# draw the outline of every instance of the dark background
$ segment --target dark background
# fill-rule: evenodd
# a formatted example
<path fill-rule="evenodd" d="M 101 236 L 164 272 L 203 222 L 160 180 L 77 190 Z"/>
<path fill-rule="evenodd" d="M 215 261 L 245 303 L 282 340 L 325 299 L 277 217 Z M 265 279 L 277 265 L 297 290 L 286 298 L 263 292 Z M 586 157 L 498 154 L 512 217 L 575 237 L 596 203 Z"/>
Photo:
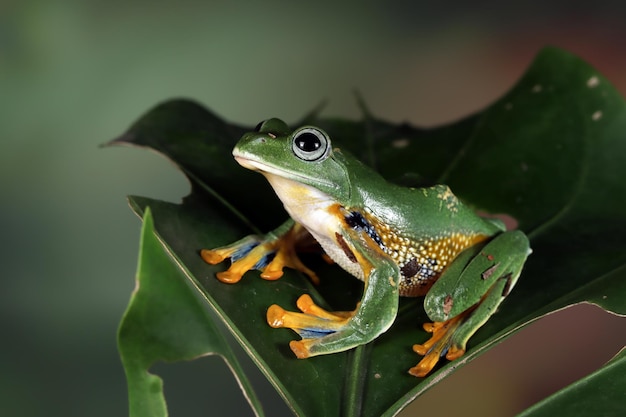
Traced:
<path fill-rule="evenodd" d="M 539 49 L 548 44 L 563 47 L 585 58 L 609 78 L 622 93 L 626 92 L 626 4 L 620 1 L 476 2 L 375 1 L 309 3 L 266 1 L 253 4 L 222 1 L 2 1 L 0 5 L 0 263 L 2 269 L 0 293 L 0 416 L 127 416 L 126 384 L 115 346 L 115 330 L 133 288 L 140 223 L 126 206 L 125 195 L 136 194 L 176 201 L 190 189 L 184 178 L 168 162 L 152 153 L 133 149 L 101 149 L 97 146 L 115 137 L 154 104 L 172 97 L 192 97 L 230 120 L 250 125 L 274 115 L 293 122 L 323 99 L 329 100 L 325 115 L 360 117 L 352 91 L 357 87 L 377 116 L 427 126 L 446 123 L 485 107 L 512 86 Z M 626 322 L 591 306 L 578 306 L 539 321 L 467 366 L 413 404 L 403 415 L 462 415 L 501 416 L 513 414 L 605 363 L 625 343 Z M 171 399 L 171 416 L 229 415 L 247 407 L 220 358 L 206 358 L 191 364 L 157 366 Z M 288 413 L 270 389 L 266 397 L 268 416 Z"/>

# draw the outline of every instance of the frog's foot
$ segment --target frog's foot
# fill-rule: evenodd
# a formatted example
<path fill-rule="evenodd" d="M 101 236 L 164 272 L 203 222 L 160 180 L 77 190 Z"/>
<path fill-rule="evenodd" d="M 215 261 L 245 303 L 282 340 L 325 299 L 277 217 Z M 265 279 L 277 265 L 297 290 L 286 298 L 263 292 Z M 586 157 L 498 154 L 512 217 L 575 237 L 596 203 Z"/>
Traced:
<path fill-rule="evenodd" d="M 214 249 L 201 249 L 201 256 L 208 264 L 217 264 L 228 258 L 232 261 L 231 266 L 225 271 L 216 274 L 217 278 L 224 283 L 237 283 L 247 271 L 254 269 L 262 271 L 261 277 L 267 280 L 277 280 L 283 275 L 283 268 L 288 267 L 302 272 L 308 276 L 314 284 L 319 284 L 319 279 L 315 273 L 304 265 L 298 257 L 295 250 L 295 244 L 301 237 L 303 228 L 294 227 L 279 237 L 272 239 L 263 239 L 257 236 L 249 236 L 230 245 Z"/>
<path fill-rule="evenodd" d="M 274 305 L 270 306 L 267 312 L 267 321 L 270 326 L 274 328 L 290 328 L 299 334 L 302 340 L 296 341 L 291 341 L 289 346 L 296 356 L 301 359 L 307 358 L 324 352 L 316 352 L 315 346 L 321 338 L 345 329 L 350 319 L 355 314 L 352 311 L 330 312 L 316 305 L 309 295 L 303 294 L 297 301 L 296 305 L 301 312 L 294 312 L 286 311 L 278 305 Z"/>
<path fill-rule="evenodd" d="M 459 327 L 466 319 L 471 314 L 473 309 L 468 310 L 444 322 L 424 323 L 423 329 L 432 334 L 431 338 L 423 344 L 415 344 L 412 349 L 418 354 L 424 356 L 420 362 L 409 370 L 410 374 L 417 377 L 424 377 L 431 371 L 443 355 L 449 360 L 453 360 L 462 356 L 465 352 L 465 340 L 458 340 L 455 336 Z"/>

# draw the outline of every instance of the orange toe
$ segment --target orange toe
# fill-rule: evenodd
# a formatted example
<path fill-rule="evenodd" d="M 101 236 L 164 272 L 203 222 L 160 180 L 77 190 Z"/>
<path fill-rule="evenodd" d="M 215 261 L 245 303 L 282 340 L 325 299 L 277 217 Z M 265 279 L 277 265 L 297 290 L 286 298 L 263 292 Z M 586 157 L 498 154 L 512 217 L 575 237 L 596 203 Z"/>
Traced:
<path fill-rule="evenodd" d="M 282 328 L 284 325 L 284 320 L 285 310 L 278 305 L 274 304 L 269 307 L 266 314 L 266 319 L 268 324 L 273 328 Z"/>
<path fill-rule="evenodd" d="M 289 343 L 290 348 L 299 360 L 300 359 L 305 359 L 309 357 L 310 353 L 308 349 L 303 341 L 296 341 L 294 340 Z"/>
<path fill-rule="evenodd" d="M 219 263 L 223 261 L 228 256 L 226 256 L 219 251 L 206 249 L 202 249 L 200 253 L 201 256 L 204 261 L 210 264 L 214 265 Z"/>
<path fill-rule="evenodd" d="M 230 271 L 232 270 L 226 270 L 228 271 L 218 272 L 216 275 L 217 279 L 222 282 L 225 283 L 232 284 L 236 283 L 240 281 L 242 277 L 241 273 Z"/>

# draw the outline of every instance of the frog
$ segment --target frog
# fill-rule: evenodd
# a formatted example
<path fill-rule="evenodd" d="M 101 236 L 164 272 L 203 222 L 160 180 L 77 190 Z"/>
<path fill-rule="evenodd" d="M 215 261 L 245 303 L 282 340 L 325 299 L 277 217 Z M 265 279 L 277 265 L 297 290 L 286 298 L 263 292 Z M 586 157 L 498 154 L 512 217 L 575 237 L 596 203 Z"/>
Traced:
<path fill-rule="evenodd" d="M 391 327 L 398 313 L 399 297 L 423 297 L 423 305 L 430 322 L 423 323 L 423 329 L 432 335 L 426 342 L 411 347 L 422 359 L 407 372 L 416 377 L 427 377 L 444 356 L 450 362 L 466 353 L 468 340 L 495 312 L 514 287 L 532 250 L 527 236 L 521 230 L 507 230 L 502 220 L 480 215 L 454 195 L 448 186 L 440 184 L 424 188 L 408 187 L 390 182 L 350 153 L 332 144 L 329 134 L 318 126 L 306 125 L 292 130 L 283 120 L 272 118 L 259 123 L 253 131 L 243 135 L 232 151 L 234 159 L 243 167 L 263 174 L 290 217 L 274 230 L 262 235 L 249 235 L 231 244 L 212 249 L 202 249 L 199 254 L 207 263 L 216 265 L 230 258 L 231 266 L 215 275 L 220 281 L 230 284 L 238 283 L 247 271 L 259 270 L 262 279 L 275 280 L 282 277 L 284 268 L 294 269 L 308 276 L 314 284 L 321 279 L 299 259 L 298 249 L 315 240 L 328 258 L 364 284 L 361 299 L 351 311 L 331 311 L 314 302 L 310 294 L 302 294 L 295 302 L 298 311 L 289 311 L 275 303 L 266 310 L 266 321 L 270 327 L 292 329 L 301 339 L 289 342 L 290 350 L 300 359 L 346 351 L 373 341 Z"/>

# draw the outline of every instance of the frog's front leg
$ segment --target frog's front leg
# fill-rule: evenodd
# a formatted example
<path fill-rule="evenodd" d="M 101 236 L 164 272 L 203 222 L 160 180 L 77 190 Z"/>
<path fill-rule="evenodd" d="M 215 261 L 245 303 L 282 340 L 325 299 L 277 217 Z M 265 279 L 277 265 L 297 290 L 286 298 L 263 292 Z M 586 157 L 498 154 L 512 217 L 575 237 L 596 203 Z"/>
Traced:
<path fill-rule="evenodd" d="M 531 252 L 527 238 L 521 231 L 510 231 L 499 234 L 485 245 L 480 245 L 470 248 L 457 257 L 442 274 L 430 290 L 424 301 L 424 307 L 429 317 L 435 323 L 426 323 L 423 328 L 433 335 L 425 344 L 413 346 L 414 351 L 425 357 L 408 372 L 415 376 L 422 377 L 429 373 L 441 357 L 445 356 L 449 360 L 456 359 L 464 354 L 468 340 L 490 317 L 515 285 L 527 257 Z"/>
<path fill-rule="evenodd" d="M 301 296 L 296 303 L 301 312 L 289 312 L 276 305 L 271 306 L 266 314 L 269 325 L 276 328 L 291 328 L 301 336 L 302 340 L 290 342 L 290 348 L 298 358 L 307 358 L 313 356 L 344 351 L 369 342 L 388 329 L 396 318 L 399 292 L 398 287 L 400 272 L 396 264 L 384 254 L 377 244 L 368 236 L 349 229 L 344 235 L 337 235 L 338 244 L 345 252 L 348 258 L 359 264 L 363 271 L 365 279 L 365 289 L 361 300 L 354 311 L 346 312 L 329 312 L 316 305 L 308 295 Z"/>
<path fill-rule="evenodd" d="M 239 281 L 245 272 L 253 269 L 262 270 L 261 277 L 268 280 L 275 280 L 283 276 L 283 268 L 287 267 L 298 270 L 306 274 L 315 284 L 319 283 L 319 279 L 313 271 L 308 268 L 301 262 L 296 253 L 296 246 L 301 243 L 312 239 L 307 230 L 301 225 L 289 219 L 276 229 L 263 236 L 251 235 L 229 245 L 214 249 L 201 249 L 201 256 L 208 264 L 217 264 L 230 257 L 232 263 L 228 270 L 215 274 L 219 280 L 226 283 L 235 283 Z"/>

